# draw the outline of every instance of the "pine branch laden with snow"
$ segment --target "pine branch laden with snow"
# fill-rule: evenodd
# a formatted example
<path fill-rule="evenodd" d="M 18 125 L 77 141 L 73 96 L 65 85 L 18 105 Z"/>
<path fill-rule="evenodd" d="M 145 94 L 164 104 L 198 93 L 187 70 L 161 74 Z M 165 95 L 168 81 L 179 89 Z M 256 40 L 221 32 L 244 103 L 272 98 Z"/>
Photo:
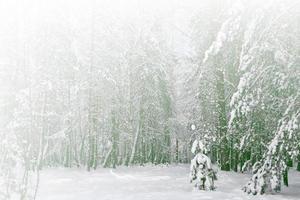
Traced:
<path fill-rule="evenodd" d="M 244 186 L 243 190 L 248 193 L 254 194 L 260 194 L 277 192 L 281 192 L 281 182 L 283 173 L 287 168 L 286 164 L 287 156 L 292 156 L 290 157 L 296 158 L 297 154 L 295 153 L 299 147 L 299 126 L 298 128 L 300 117 L 300 107 L 295 105 L 295 101 L 300 101 L 299 97 L 294 99 L 290 102 L 290 106 L 285 110 L 284 117 L 280 121 L 276 132 L 274 137 L 268 146 L 267 152 L 265 154 L 262 160 L 253 166 L 253 175 L 251 179 L 246 186 Z"/>
<path fill-rule="evenodd" d="M 215 56 L 220 53 L 221 49 L 224 48 L 225 43 L 234 41 L 234 40 L 239 32 L 241 24 L 241 16 L 244 10 L 244 8 L 240 1 L 237 1 L 228 12 L 229 16 L 228 18 L 222 25 L 219 32 L 217 34 L 216 39 L 212 43 L 208 49 L 204 54 L 205 55 L 203 60 L 202 63 L 205 64 L 211 56 L 212 58 Z"/>
<path fill-rule="evenodd" d="M 260 33 L 255 32 L 264 24 L 268 24 L 265 29 L 272 30 L 282 29 L 281 25 L 276 25 L 275 21 L 283 20 L 287 23 L 292 23 L 291 18 L 292 14 L 288 13 L 283 9 L 282 13 L 277 13 L 274 19 L 268 20 L 266 15 L 261 11 L 257 13 L 245 31 L 243 44 L 240 57 L 240 71 L 242 74 L 237 89 L 230 102 L 231 110 L 229 125 L 231 135 L 239 139 L 237 145 L 241 151 L 241 155 L 246 152 L 256 155 L 255 149 L 262 149 L 264 153 L 262 157 L 258 159 L 253 155 L 243 166 L 243 170 L 249 166 L 249 162 L 256 162 L 257 164 L 253 166 L 253 177 L 243 189 L 246 193 L 257 194 L 279 192 L 281 188 L 282 173 L 286 171 L 286 161 L 298 155 L 299 141 L 299 104 L 294 102 L 299 102 L 299 91 L 297 88 L 299 84 L 299 72 L 296 67 L 299 63 L 296 58 L 297 56 L 295 50 L 288 53 L 286 47 L 282 44 L 287 41 L 280 34 L 264 31 Z M 277 127 L 276 131 L 272 130 L 272 127 Z M 295 73 L 298 74 L 298 78 L 295 78 Z M 273 116 L 270 118 L 260 116 Z"/>

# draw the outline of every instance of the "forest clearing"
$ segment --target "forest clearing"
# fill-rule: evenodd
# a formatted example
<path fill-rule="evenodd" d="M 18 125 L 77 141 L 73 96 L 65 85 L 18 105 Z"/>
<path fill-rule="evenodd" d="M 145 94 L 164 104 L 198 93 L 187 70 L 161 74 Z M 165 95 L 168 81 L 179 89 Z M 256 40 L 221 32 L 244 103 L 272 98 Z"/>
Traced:
<path fill-rule="evenodd" d="M 184 199 L 197 200 L 208 200 L 212 199 L 217 200 L 251 200 L 258 199 L 257 196 L 251 196 L 247 195 L 241 190 L 241 186 L 250 178 L 250 174 L 237 174 L 233 172 L 228 172 L 220 171 L 218 175 L 219 179 L 216 183 L 217 191 L 203 191 L 195 190 L 188 181 L 189 165 L 152 166 L 147 165 L 142 167 L 122 167 L 115 169 L 100 169 L 89 173 L 82 169 L 45 169 L 42 173 L 41 178 L 40 190 L 37 199 L 40 200 L 82 200 L 80 199 L 98 200 L 100 196 L 102 200 L 116 200 L 120 199 L 129 200 L 149 200 L 153 199 L 160 200 L 180 200 Z M 291 171 L 291 175 L 290 187 L 284 187 L 282 192 L 279 194 L 259 197 L 259 199 L 268 200 L 278 200 L 282 199 L 289 200 L 297 200 L 300 194 L 300 177 L 296 171 Z"/>

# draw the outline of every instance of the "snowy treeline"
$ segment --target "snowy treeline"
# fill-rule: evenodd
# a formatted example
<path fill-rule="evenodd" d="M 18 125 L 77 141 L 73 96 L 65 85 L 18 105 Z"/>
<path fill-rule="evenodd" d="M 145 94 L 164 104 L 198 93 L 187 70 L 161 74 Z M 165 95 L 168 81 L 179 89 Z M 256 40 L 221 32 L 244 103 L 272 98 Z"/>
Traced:
<path fill-rule="evenodd" d="M 300 107 L 300 20 L 299 3 L 295 0 L 243 1 L 226 0 L 200 1 L 141 1 L 116 1 L 108 2 L 99 0 L 79 1 L 54 1 L 50 3 L 33 1 L 1 1 L 0 56 L 1 119 L 0 132 L 0 189 L 0 197 L 7 198 L 13 193 L 17 193 L 21 199 L 33 198 L 39 177 L 39 170 L 47 166 L 85 167 L 89 170 L 99 167 L 115 167 L 119 165 L 134 165 L 188 162 L 193 158 L 190 152 L 191 145 L 195 139 L 200 139 L 206 147 L 208 153 L 214 163 L 219 165 L 222 170 L 244 171 L 253 167 L 254 176 L 246 186 L 245 190 L 252 193 L 266 192 L 266 185 L 274 185 L 270 190 L 279 190 L 282 174 L 287 185 L 288 167 L 296 166 L 300 171 L 300 136 L 299 129 Z"/>

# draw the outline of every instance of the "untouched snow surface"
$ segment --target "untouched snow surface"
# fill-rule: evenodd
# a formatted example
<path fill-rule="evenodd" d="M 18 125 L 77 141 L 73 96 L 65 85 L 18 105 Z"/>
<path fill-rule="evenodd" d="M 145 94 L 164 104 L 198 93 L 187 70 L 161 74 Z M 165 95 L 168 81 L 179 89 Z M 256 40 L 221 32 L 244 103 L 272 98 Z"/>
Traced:
<path fill-rule="evenodd" d="M 200 191 L 193 189 L 193 185 L 189 183 L 188 177 L 189 169 L 188 165 L 174 165 L 170 166 L 157 166 L 135 167 L 120 167 L 116 169 L 99 169 L 95 171 L 88 172 L 83 169 L 64 169 L 60 168 L 46 169 L 41 172 L 41 180 L 37 200 L 211 200 L 241 200 L 248 199 L 277 200 L 300 199 L 300 172 L 290 171 L 290 187 L 284 187 L 282 193 L 274 195 L 255 196 L 247 195 L 241 191 L 241 187 L 249 180 L 249 175 L 241 174 L 230 172 L 218 172 L 219 179 L 216 183 L 217 188 L 216 191 Z"/>

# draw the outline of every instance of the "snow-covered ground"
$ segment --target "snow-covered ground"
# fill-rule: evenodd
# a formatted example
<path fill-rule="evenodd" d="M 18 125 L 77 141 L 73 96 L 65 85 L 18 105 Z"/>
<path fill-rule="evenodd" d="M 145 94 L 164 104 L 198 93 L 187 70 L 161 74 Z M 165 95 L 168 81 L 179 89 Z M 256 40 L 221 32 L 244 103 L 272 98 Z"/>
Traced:
<path fill-rule="evenodd" d="M 287 199 L 300 200 L 300 172 L 290 171 L 290 185 L 288 188 L 284 187 L 282 193 L 274 195 L 255 196 L 247 195 L 241 191 L 241 186 L 245 184 L 249 178 L 249 175 L 233 173 L 234 172 L 219 172 L 218 175 L 219 180 L 216 183 L 217 191 L 199 191 L 195 190 L 188 180 L 189 166 L 186 165 L 170 166 L 123 167 L 115 169 L 99 169 L 95 171 L 89 172 L 83 169 L 64 169 L 60 168 L 46 169 L 41 172 L 41 181 L 37 199 L 40 200 L 210 200 L 233 200 L 256 199 L 272 200 Z"/>

